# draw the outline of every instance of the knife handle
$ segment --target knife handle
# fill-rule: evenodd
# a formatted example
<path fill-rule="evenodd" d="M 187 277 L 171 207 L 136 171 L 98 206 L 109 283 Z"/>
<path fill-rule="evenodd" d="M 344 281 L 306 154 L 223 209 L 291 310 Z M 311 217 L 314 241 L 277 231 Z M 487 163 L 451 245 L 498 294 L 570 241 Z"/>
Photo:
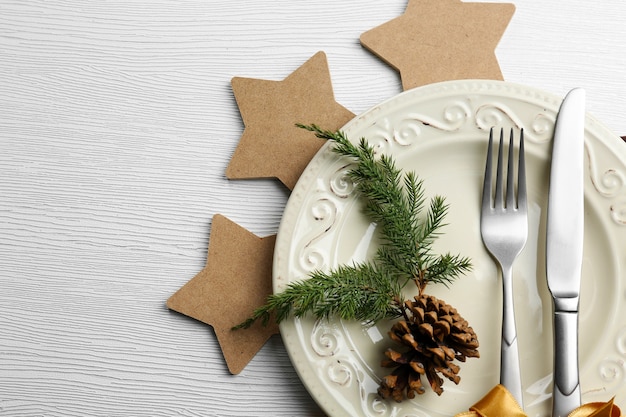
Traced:
<path fill-rule="evenodd" d="M 503 294 L 503 317 L 502 326 L 500 382 L 513 396 L 521 408 L 523 408 L 523 389 L 522 387 L 518 343 L 514 311 L 512 273 L 512 268 L 502 268 Z"/>
<path fill-rule="evenodd" d="M 555 311 L 554 316 L 554 375 L 553 398 L 553 417 L 566 417 L 575 409 L 581 405 L 581 396 L 579 380 L 578 359 L 578 312 L 571 312 Z"/>

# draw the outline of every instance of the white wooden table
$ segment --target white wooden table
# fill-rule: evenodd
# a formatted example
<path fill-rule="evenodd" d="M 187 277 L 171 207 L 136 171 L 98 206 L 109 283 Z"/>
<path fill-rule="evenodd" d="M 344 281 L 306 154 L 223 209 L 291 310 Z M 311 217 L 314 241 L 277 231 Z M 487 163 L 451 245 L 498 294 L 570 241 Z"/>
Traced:
<path fill-rule="evenodd" d="M 221 0 L 109 0 L 93 2 L 0 0 L 0 416 L 323 416 L 301 384 L 278 337 L 273 337 L 239 376 L 229 375 L 211 327 L 166 309 L 165 300 L 204 267 L 212 216 L 220 212 L 260 236 L 276 233 L 289 192 L 275 180 L 228 181 L 223 173 L 244 128 L 229 84 L 233 76 L 281 80 L 320 49 L 327 53 L 337 101 L 357 114 L 400 92 L 399 75 L 358 44 L 360 34 L 403 13 L 407 0 L 312 1 L 292 0 L 240 2 Z M 573 86 L 587 88 L 588 110 L 618 134 L 626 135 L 626 8 L 621 0 L 571 1 L 519 0 L 516 13 L 497 50 L 504 78 L 562 95 Z"/>

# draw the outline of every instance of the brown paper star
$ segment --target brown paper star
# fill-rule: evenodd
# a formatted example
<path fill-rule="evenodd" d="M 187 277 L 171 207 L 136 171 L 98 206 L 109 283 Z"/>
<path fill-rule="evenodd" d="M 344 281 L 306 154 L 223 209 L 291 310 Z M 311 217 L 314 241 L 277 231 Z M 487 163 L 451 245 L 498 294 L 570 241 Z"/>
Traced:
<path fill-rule="evenodd" d="M 270 323 L 266 328 L 259 323 L 246 330 L 231 330 L 232 326 L 240 323 L 250 316 L 253 310 L 264 303 L 268 295 L 272 293 L 271 279 L 272 269 L 272 257 L 275 241 L 275 236 L 260 238 L 223 216 L 217 214 L 213 219 L 206 266 L 192 279 L 167 300 L 167 307 L 203 322 L 213 327 L 230 372 L 237 375 L 244 368 L 272 335 L 278 333 L 277 325 Z"/>
<path fill-rule="evenodd" d="M 226 176 L 230 179 L 277 177 L 288 188 L 292 190 L 304 169 L 323 143 L 308 132 L 296 127 L 296 123 L 314 123 L 331 130 L 338 129 L 354 117 L 355 115 L 335 101 L 326 56 L 323 52 L 318 52 L 298 69 L 282 81 L 273 81 L 236 77 L 232 79 L 232 87 L 245 127 L 243 134 L 226 171 Z"/>
<path fill-rule="evenodd" d="M 405 14 L 362 34 L 360 38 L 362 45 L 400 72 L 404 90 L 431 83 L 459 79 L 503 79 L 495 53 L 495 49 L 515 10 L 515 5 L 506 3 L 466 3 L 459 0 L 409 0 Z"/>

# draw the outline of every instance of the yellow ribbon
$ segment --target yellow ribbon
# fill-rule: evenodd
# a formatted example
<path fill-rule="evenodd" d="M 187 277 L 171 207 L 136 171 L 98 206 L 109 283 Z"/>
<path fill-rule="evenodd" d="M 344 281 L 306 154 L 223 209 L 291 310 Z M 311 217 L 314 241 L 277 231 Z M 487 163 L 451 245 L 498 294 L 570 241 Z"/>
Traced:
<path fill-rule="evenodd" d="M 499 384 L 492 389 L 487 395 L 471 407 L 469 411 L 458 414 L 454 417 L 527 417 L 508 390 L 503 386 Z M 613 403 L 613 399 L 607 402 L 597 402 L 584 404 L 570 413 L 568 417 L 621 417 L 621 410 Z"/>

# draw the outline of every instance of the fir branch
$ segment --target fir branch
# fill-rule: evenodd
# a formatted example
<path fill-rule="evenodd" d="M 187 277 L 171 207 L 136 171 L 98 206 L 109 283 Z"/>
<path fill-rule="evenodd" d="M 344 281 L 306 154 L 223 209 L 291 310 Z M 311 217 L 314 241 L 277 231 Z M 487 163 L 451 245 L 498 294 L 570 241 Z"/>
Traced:
<path fill-rule="evenodd" d="M 421 290 L 428 282 L 448 284 L 459 274 L 472 268 L 466 258 L 455 259 L 468 264 L 463 267 L 455 268 L 443 268 L 440 260 L 432 252 L 432 245 L 440 233 L 448 208 L 443 197 L 437 195 L 431 199 L 429 209 L 426 215 L 422 216 L 425 201 L 423 182 L 417 179 L 417 175 L 410 171 L 404 174 L 396 167 L 392 158 L 384 154 L 377 158 L 373 147 L 369 146 L 363 137 L 357 146 L 353 144 L 342 131 L 334 132 L 321 129 L 315 125 L 297 125 L 313 132 L 320 138 L 334 141 L 336 145 L 332 150 L 340 155 L 353 158 L 359 164 L 348 173 L 365 201 L 364 212 L 370 219 L 379 225 L 382 243 L 376 257 L 379 261 L 394 268 L 398 276 L 415 280 Z M 427 273 L 432 268 L 443 273 Z M 454 259 L 449 259 L 451 265 Z"/>
<path fill-rule="evenodd" d="M 272 317 L 279 323 L 290 315 L 300 317 L 309 313 L 320 319 L 332 316 L 369 322 L 375 322 L 386 317 L 396 317 L 402 314 L 401 303 L 401 290 L 410 280 L 416 283 L 420 294 L 428 283 L 441 283 L 447 286 L 460 274 L 471 269 L 470 259 L 451 254 L 439 255 L 433 253 L 432 246 L 444 225 L 443 221 L 448 209 L 443 197 L 436 196 L 431 199 L 426 215 L 422 213 L 425 207 L 424 185 L 413 172 L 404 173 L 396 167 L 393 158 L 384 154 L 377 156 L 374 148 L 363 138 L 355 146 L 341 130 L 336 132 L 324 130 L 315 125 L 297 125 L 314 133 L 318 138 L 334 141 L 333 151 L 339 155 L 353 159 L 355 164 L 348 174 L 364 203 L 363 213 L 378 226 L 382 242 L 372 262 L 349 267 L 342 266 L 328 273 L 317 271 L 311 274 L 309 279 L 292 283 L 281 293 L 270 295 L 265 305 L 257 309 L 250 318 L 235 328 L 247 328 L 259 319 L 266 325 Z"/>
<path fill-rule="evenodd" d="M 274 313 L 276 322 L 280 322 L 292 314 L 296 317 L 301 317 L 311 312 L 317 318 L 327 319 L 333 315 L 345 320 L 377 321 L 386 317 L 397 317 L 401 315 L 401 288 L 394 279 L 390 279 L 387 272 L 371 263 L 365 263 L 357 266 L 341 266 L 329 273 L 321 271 L 314 271 L 308 279 L 290 283 L 284 291 L 269 296 L 266 303 L 254 311 L 251 317 L 233 329 L 250 327 L 255 321 L 260 320 L 265 326 L 271 319 Z"/>

